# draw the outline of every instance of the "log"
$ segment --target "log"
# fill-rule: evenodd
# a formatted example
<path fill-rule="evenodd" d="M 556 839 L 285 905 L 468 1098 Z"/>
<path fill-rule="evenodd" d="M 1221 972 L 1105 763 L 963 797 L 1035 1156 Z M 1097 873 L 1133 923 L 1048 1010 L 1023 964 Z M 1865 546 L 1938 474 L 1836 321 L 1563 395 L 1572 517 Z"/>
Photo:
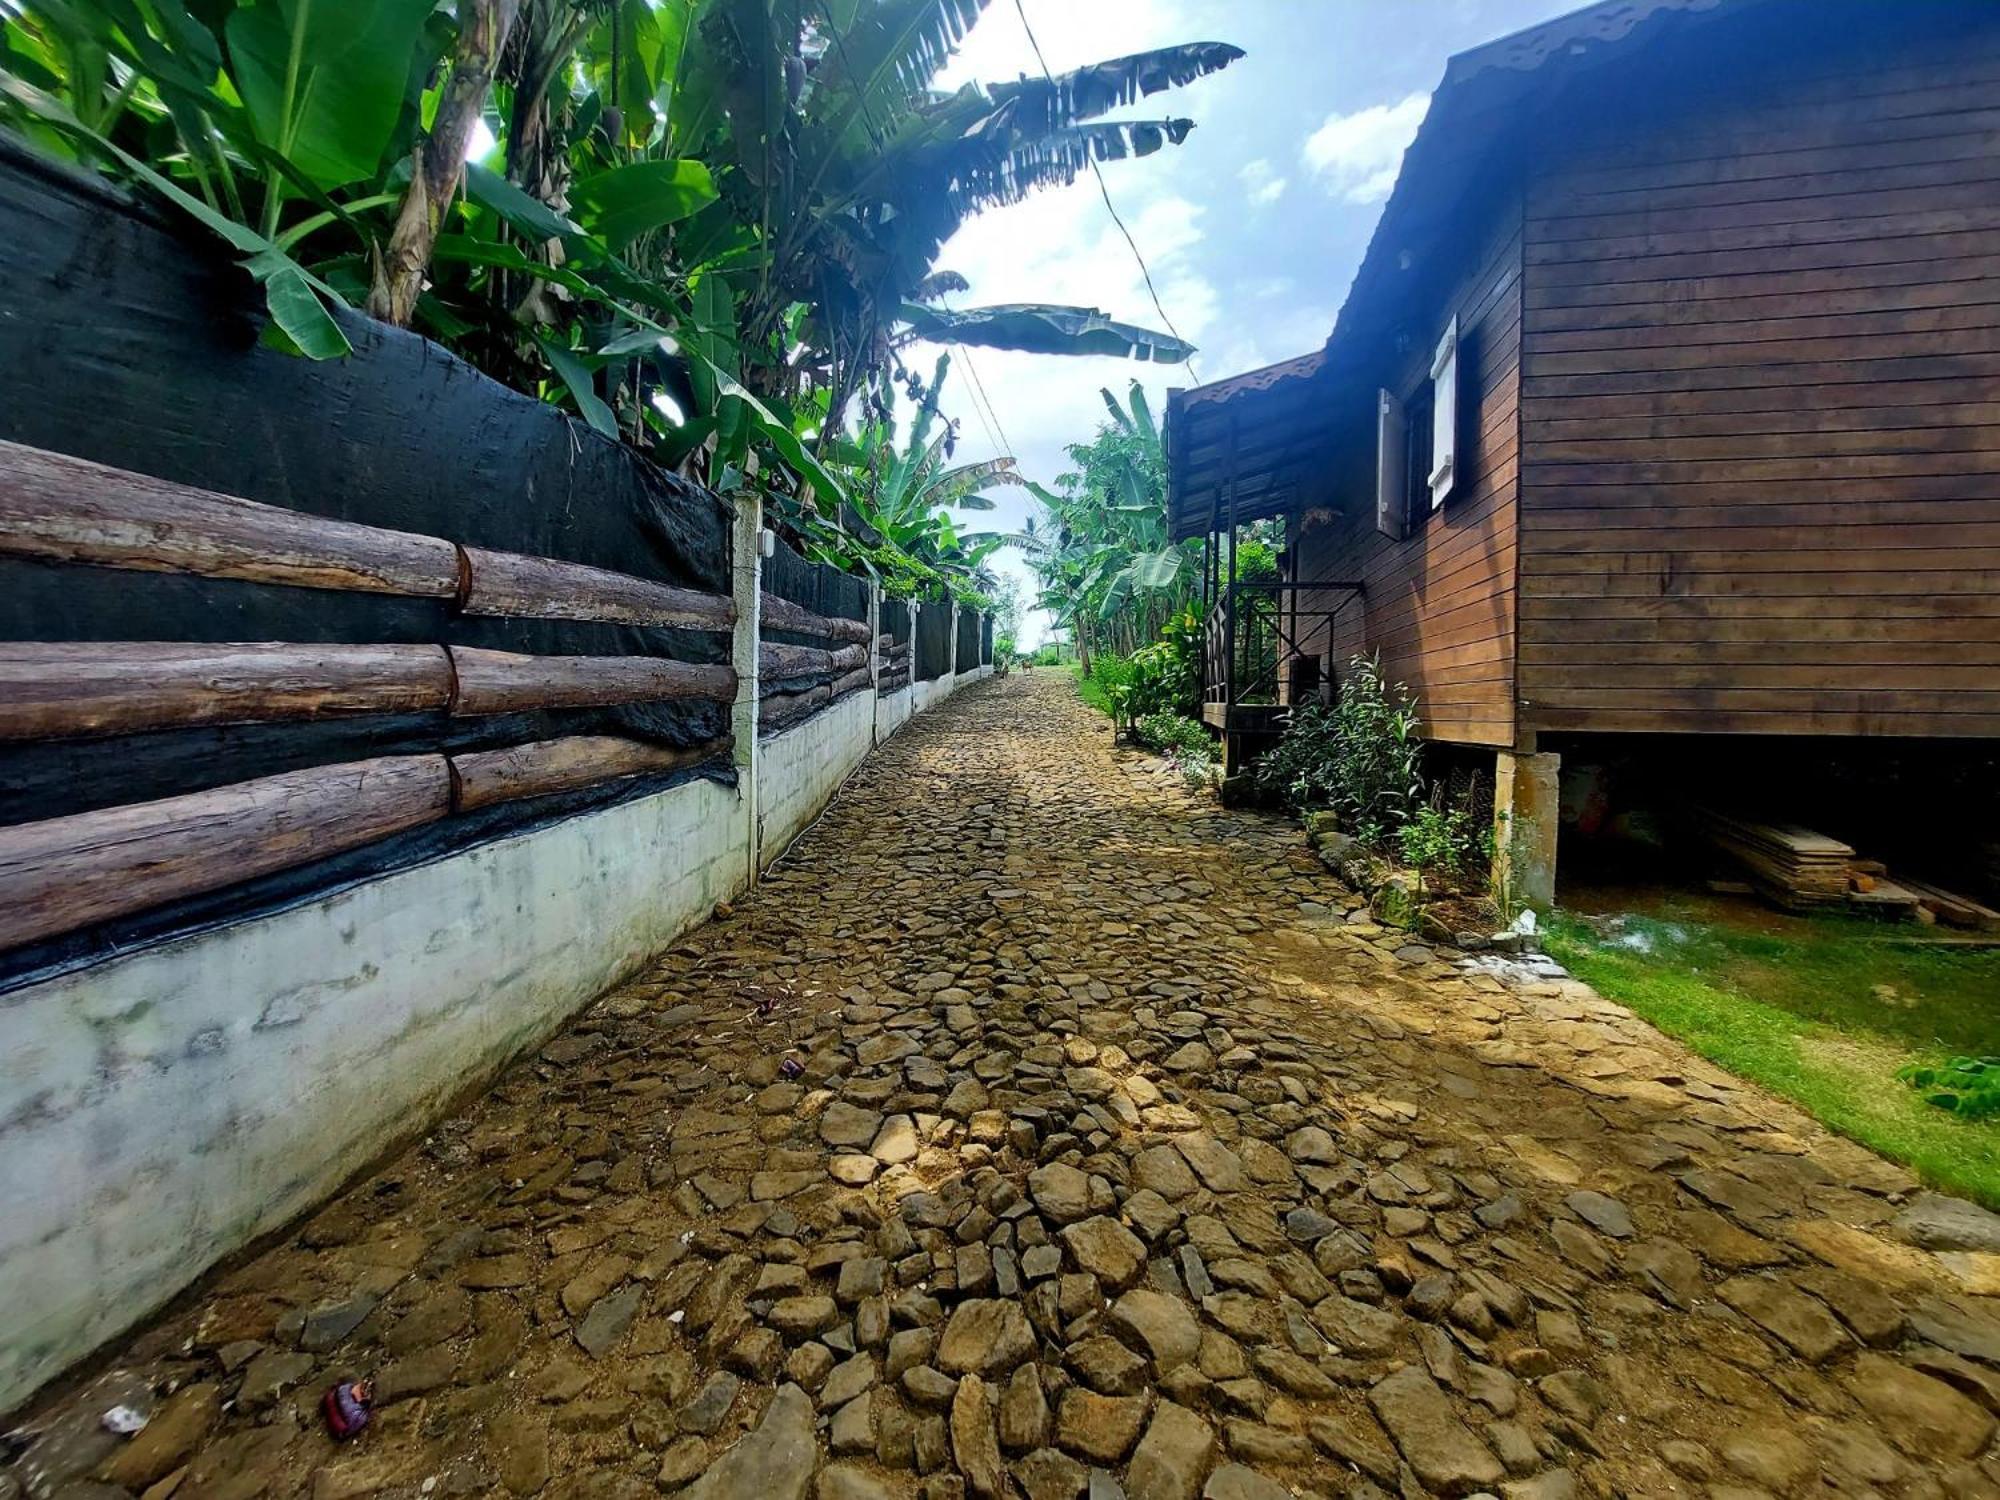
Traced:
<path fill-rule="evenodd" d="M 539 656 L 455 646 L 448 648 L 456 679 L 450 712 L 459 717 L 534 709 L 598 706 L 688 698 L 733 702 L 737 676 L 729 666 L 697 664 L 649 656 Z"/>
<path fill-rule="evenodd" d="M 854 645 L 832 650 L 759 641 L 759 676 L 763 682 L 777 682 L 809 676 L 835 674 L 866 666 L 869 657 L 865 645 Z"/>
<path fill-rule="evenodd" d="M 196 725 L 316 718 L 357 713 L 419 712 L 445 709 L 450 700 L 452 673 L 444 647 L 431 645 L 352 645 L 0 642 L 0 740 L 33 740 L 135 732 Z"/>
<path fill-rule="evenodd" d="M 0 441 L 0 555 L 316 588 L 453 599 L 459 588 L 458 548 L 444 539 L 330 519 L 194 488 L 10 442 Z"/>
<path fill-rule="evenodd" d="M 387 757 L 309 768 L 176 797 L 0 828 L 0 948 L 31 942 L 323 858 L 444 817 L 450 808 L 450 774 L 443 754 Z"/>
<path fill-rule="evenodd" d="M 764 591 L 760 596 L 760 628 L 866 644 L 870 639 L 870 629 L 866 621 L 820 615 L 807 610 L 802 606 Z"/>
<path fill-rule="evenodd" d="M 492 750 L 450 756 L 454 811 L 468 811 L 500 802 L 583 788 L 615 779 L 648 774 L 660 774 L 699 764 L 729 752 L 733 742 L 728 736 L 686 748 L 676 748 L 613 736 L 571 736 Z"/>
<path fill-rule="evenodd" d="M 729 630 L 735 619 L 735 602 L 726 596 L 677 587 L 587 565 L 521 554 L 466 546 L 467 581 L 462 608 L 467 615 L 572 620 L 717 631 Z"/>
<path fill-rule="evenodd" d="M 829 684 L 822 683 L 803 692 L 766 698 L 760 706 L 758 725 L 760 734 L 768 734 L 791 726 L 807 718 L 832 701 L 832 692 Z"/>
<path fill-rule="evenodd" d="M 835 679 L 831 685 L 831 696 L 836 700 L 852 692 L 869 685 L 872 679 L 872 675 L 868 666 L 864 664 Z"/>

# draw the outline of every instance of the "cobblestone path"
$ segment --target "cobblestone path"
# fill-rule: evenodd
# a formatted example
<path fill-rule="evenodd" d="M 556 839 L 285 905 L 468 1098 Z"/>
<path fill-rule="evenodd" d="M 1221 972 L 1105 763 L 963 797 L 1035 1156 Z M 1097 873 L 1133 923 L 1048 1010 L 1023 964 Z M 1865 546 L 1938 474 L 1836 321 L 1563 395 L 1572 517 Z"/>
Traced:
<path fill-rule="evenodd" d="M 708 925 L 498 1083 L 482 1101 L 131 1342 L 111 1372 L 37 1417 L 38 1438 L 0 1480 L 39 1495 L 391 1496 L 988 1497 L 1509 1496 L 2000 1495 L 2000 1218 L 1919 1192 L 1907 1176 L 1704 1063 L 1575 983 L 1479 973 L 1356 919 L 1293 828 L 1195 800 L 1150 763 L 1116 753 L 1062 676 L 1043 672 L 981 685 L 920 720 L 880 753 L 752 900 Z M 330 1442 L 316 1404 L 336 1375 L 376 1381 L 376 1421 L 350 1446 Z M 138 1439 L 102 1435 L 96 1419 L 114 1399 L 154 1411 Z"/>

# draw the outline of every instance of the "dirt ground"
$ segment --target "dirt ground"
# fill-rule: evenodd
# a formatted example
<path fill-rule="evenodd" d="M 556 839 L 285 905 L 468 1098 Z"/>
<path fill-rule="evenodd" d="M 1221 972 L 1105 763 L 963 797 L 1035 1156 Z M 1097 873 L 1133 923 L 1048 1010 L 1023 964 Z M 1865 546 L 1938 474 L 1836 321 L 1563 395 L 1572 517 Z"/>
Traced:
<path fill-rule="evenodd" d="M 1376 928 L 1285 823 L 1200 801 L 1163 768 L 1119 751 L 1061 673 L 980 683 L 911 725 L 873 759 L 757 892 L 597 1005 L 464 1113 L 127 1343 L 98 1377 L 32 1414 L 0 1496 L 392 1496 L 991 1497 L 1507 1496 L 2000 1496 L 2000 1217 L 1920 1191 L 1909 1176 L 1708 1064 L 1547 966 L 1464 959 Z M 350 1444 L 329 1438 L 318 1403 L 335 1378 L 374 1381 L 374 1421 Z M 135 1439 L 105 1433 L 99 1414 L 118 1401 L 151 1414 Z"/>

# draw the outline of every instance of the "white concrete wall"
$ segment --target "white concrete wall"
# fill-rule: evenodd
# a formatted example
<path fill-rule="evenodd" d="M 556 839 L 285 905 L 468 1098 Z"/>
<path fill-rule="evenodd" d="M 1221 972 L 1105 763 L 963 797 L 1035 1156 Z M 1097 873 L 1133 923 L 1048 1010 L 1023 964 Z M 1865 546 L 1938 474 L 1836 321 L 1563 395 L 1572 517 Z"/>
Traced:
<path fill-rule="evenodd" d="M 949 696 L 957 686 L 953 674 L 947 673 L 930 681 L 914 680 L 911 686 L 912 701 L 911 710 L 912 714 L 925 712 Z"/>
<path fill-rule="evenodd" d="M 779 856 L 828 803 L 850 773 L 864 760 L 875 744 L 874 691 L 869 687 L 851 692 L 801 724 L 763 739 L 759 754 L 760 864 L 767 865 Z"/>
<path fill-rule="evenodd" d="M 224 1256 L 307 1208 L 398 1136 L 428 1124 L 453 1095 L 521 1053 L 741 889 L 747 869 L 737 791 L 701 780 L 381 878 L 323 899 L 163 945 L 0 996 L 0 1153 L 9 1186 L 0 1222 L 0 1410 L 158 1306 Z"/>
<path fill-rule="evenodd" d="M 878 697 L 875 718 L 875 735 L 877 743 L 887 740 L 908 720 L 912 712 L 912 688 L 909 685 Z"/>
<path fill-rule="evenodd" d="M 154 1310 L 224 1257 L 314 1205 L 381 1150 L 432 1123 L 452 1097 L 520 1055 L 747 885 L 754 815 L 766 864 L 810 824 L 857 765 L 917 710 L 944 700 L 957 683 L 949 676 L 886 696 L 862 688 L 797 727 L 738 749 L 740 789 L 701 780 L 408 869 L 285 910 L 162 944 L 0 995 L 0 1154 L 10 1188 L 0 1204 L 0 1411 Z M 757 598 L 755 570 L 737 590 Z"/>

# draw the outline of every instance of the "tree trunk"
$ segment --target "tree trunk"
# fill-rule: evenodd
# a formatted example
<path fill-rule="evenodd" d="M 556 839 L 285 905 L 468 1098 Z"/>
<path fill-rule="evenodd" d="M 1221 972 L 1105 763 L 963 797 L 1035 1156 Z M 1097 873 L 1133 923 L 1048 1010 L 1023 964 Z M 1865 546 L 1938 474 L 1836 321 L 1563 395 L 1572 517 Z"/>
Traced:
<path fill-rule="evenodd" d="M 467 145 L 480 118 L 520 0 L 460 0 L 460 29 L 450 76 L 438 105 L 432 129 L 414 148 L 411 179 L 389 242 L 377 263 L 367 307 L 370 315 L 399 326 L 408 326 L 421 293 L 443 217 L 462 183 Z"/>

